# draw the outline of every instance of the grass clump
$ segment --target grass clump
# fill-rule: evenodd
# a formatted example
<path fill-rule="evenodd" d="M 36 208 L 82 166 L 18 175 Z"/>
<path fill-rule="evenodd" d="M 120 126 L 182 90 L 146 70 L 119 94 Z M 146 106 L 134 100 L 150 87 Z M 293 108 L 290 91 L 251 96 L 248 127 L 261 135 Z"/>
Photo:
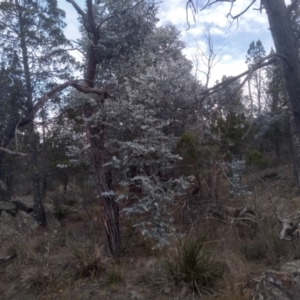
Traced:
<path fill-rule="evenodd" d="M 96 244 L 94 247 L 89 246 L 76 248 L 74 249 L 73 254 L 74 276 L 77 278 L 90 278 L 99 276 L 105 273 L 110 268 L 111 264 L 111 259 L 105 255 L 104 247 Z"/>
<path fill-rule="evenodd" d="M 121 282 L 122 280 L 122 270 L 120 266 L 116 265 L 114 267 L 110 268 L 107 272 L 107 280 L 106 278 L 107 285 L 115 285 Z"/>
<path fill-rule="evenodd" d="M 55 207 L 54 216 L 60 221 L 67 217 L 69 215 L 71 211 L 70 210 L 67 206 L 63 205 L 59 205 Z"/>
<path fill-rule="evenodd" d="M 20 276 L 21 286 L 25 288 L 26 289 L 34 289 L 40 292 L 46 290 L 49 286 L 51 284 L 55 281 L 56 276 L 52 270 L 50 268 L 48 264 L 39 264 L 41 265 L 36 265 L 25 269 L 22 271 Z"/>
<path fill-rule="evenodd" d="M 207 243 L 202 236 L 194 238 L 190 237 L 183 240 L 179 240 L 174 250 L 169 252 L 164 259 L 164 264 L 169 278 L 177 285 L 188 285 L 192 290 L 200 292 L 202 290 L 211 286 L 221 275 L 220 270 L 212 259 L 213 253 L 209 248 Z"/>

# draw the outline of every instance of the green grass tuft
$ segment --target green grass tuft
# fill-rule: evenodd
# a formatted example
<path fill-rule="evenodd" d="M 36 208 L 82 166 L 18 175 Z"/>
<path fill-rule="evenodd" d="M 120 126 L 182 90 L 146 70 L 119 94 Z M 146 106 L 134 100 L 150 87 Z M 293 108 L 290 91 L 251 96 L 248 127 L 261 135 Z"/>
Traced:
<path fill-rule="evenodd" d="M 200 291 L 211 286 L 221 275 L 220 269 L 212 259 L 213 253 L 208 246 L 208 244 L 203 237 L 190 238 L 190 237 L 183 240 L 179 240 L 175 249 L 175 251 L 169 252 L 164 259 L 164 265 L 168 274 L 170 279 L 176 284 L 174 285 L 186 284 L 195 291 Z"/>

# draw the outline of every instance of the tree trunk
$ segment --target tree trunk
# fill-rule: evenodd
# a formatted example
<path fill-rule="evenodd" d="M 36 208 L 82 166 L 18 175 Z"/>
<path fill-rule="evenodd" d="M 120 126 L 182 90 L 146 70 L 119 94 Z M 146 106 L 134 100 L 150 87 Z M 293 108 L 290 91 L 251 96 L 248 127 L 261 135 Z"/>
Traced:
<path fill-rule="evenodd" d="M 292 111 L 292 117 L 291 126 L 293 137 L 293 143 L 295 162 L 295 172 L 298 182 L 300 177 L 300 120 L 300 68 L 298 50 L 297 44 L 293 34 L 289 13 L 290 13 L 285 4 L 285 0 L 262 0 L 262 4 L 266 10 L 268 17 L 271 31 L 276 51 L 281 57 L 281 65 L 289 100 L 289 104 Z"/>
<path fill-rule="evenodd" d="M 27 46 L 25 25 L 26 21 L 23 16 L 24 10 L 17 4 L 20 30 L 20 43 L 22 54 L 22 64 L 24 69 L 26 92 L 26 102 L 27 114 L 30 121 L 28 128 L 29 140 L 28 146 L 29 150 L 29 165 L 31 169 L 31 179 L 33 199 L 33 204 L 35 216 L 37 220 L 41 226 L 46 226 L 46 219 L 40 191 L 39 176 L 38 168 L 37 163 L 37 151 L 36 147 L 39 142 L 36 138 L 33 121 L 35 116 L 33 109 L 33 90 L 31 80 L 31 74 L 29 64 Z"/>
<path fill-rule="evenodd" d="M 30 171 L 31 173 L 31 181 L 33 200 L 33 205 L 35 217 L 38 222 L 41 226 L 46 226 L 46 218 L 40 190 L 40 181 L 37 160 L 37 139 L 36 135 L 34 131 L 34 125 L 32 121 L 29 125 L 28 129 L 29 133 L 29 165 L 31 169 Z"/>
<path fill-rule="evenodd" d="M 105 158 L 104 139 L 105 129 L 102 123 L 96 125 L 88 123 L 86 127 L 89 138 L 92 164 L 94 169 L 95 179 L 98 197 L 100 203 L 102 214 L 102 222 L 105 230 L 110 251 L 113 256 L 119 256 L 122 252 L 122 248 L 119 224 L 119 210 L 118 205 L 114 200 L 113 188 L 107 183 L 104 168 Z M 86 0 L 86 13 L 72 0 L 67 0 L 65 1 L 70 2 L 81 17 L 83 22 L 83 26 L 88 34 L 90 41 L 87 51 L 87 64 L 85 72 L 85 78 L 86 85 L 90 88 L 94 88 L 95 84 L 95 80 L 97 73 L 97 67 L 101 60 L 101 51 L 96 52 L 96 47 L 98 44 L 100 36 L 100 31 L 94 19 L 93 6 L 93 0 Z M 88 120 L 94 113 L 93 108 L 88 104 L 83 105 L 83 114 Z M 105 101 L 106 96 L 102 96 L 104 97 L 98 101 Z"/>
<path fill-rule="evenodd" d="M 95 177 L 96 181 L 96 185 L 98 197 L 101 208 L 102 214 L 102 223 L 104 227 L 108 243 L 109 248 L 112 256 L 116 257 L 121 255 L 123 251 L 119 227 L 119 208 L 117 204 L 114 199 L 115 198 L 112 183 L 108 180 L 103 166 L 105 162 L 104 135 L 104 126 L 100 125 L 96 127 L 91 126 L 87 126 L 91 147 L 91 157 L 93 164 Z"/>

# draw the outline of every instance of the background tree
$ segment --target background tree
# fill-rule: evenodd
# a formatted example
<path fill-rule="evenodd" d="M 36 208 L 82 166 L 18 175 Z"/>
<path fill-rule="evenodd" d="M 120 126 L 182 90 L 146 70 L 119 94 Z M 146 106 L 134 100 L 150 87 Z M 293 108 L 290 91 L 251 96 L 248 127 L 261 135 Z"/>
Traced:
<path fill-rule="evenodd" d="M 29 136 L 28 146 L 30 166 L 32 171 L 31 176 L 34 207 L 36 218 L 41 225 L 45 225 L 46 221 L 40 192 L 39 170 L 37 156 L 38 135 L 35 132 L 35 127 L 34 123 L 35 115 L 34 105 L 38 98 L 58 80 L 66 79 L 68 76 L 67 70 L 70 57 L 65 48 L 70 45 L 64 36 L 62 30 L 64 26 L 62 19 L 64 12 L 58 9 L 56 1 L 39 0 L 35 1 L 23 0 L 17 0 L 13 1 L 2 1 L 0 4 L 0 14 L 1 16 L 0 27 L 2 38 L 2 46 L 4 50 L 3 56 L 8 58 L 13 54 L 20 63 L 22 75 L 22 84 L 24 92 L 22 109 L 7 126 L 8 133 L 5 134 L 5 147 L 11 141 L 18 126 L 28 125 L 27 129 Z"/>

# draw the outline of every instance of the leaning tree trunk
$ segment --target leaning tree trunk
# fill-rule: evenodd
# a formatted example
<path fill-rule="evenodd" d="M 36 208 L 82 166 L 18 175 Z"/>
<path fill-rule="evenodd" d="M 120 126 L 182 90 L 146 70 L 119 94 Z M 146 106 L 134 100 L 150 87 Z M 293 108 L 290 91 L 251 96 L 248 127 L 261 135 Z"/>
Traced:
<path fill-rule="evenodd" d="M 268 17 L 270 26 L 270 30 L 272 34 L 276 52 L 280 57 L 282 70 L 288 95 L 290 107 L 292 111 L 291 121 L 293 138 L 294 158 L 295 173 L 299 182 L 300 174 L 300 71 L 299 54 L 296 40 L 295 40 L 290 19 L 291 10 L 292 6 L 287 8 L 284 0 L 262 0 L 262 4 L 266 10 Z"/>
<path fill-rule="evenodd" d="M 91 157 L 93 164 L 94 171 L 96 182 L 96 187 L 99 201 L 101 209 L 101 213 L 102 223 L 104 227 L 107 239 L 110 252 L 112 256 L 116 257 L 122 254 L 123 248 L 122 249 L 121 237 L 119 228 L 119 205 L 115 202 L 115 198 L 112 183 L 108 179 L 105 172 L 104 167 L 105 160 L 104 137 L 104 127 L 100 125 L 98 127 L 88 126 L 88 131 L 91 147 Z"/>

